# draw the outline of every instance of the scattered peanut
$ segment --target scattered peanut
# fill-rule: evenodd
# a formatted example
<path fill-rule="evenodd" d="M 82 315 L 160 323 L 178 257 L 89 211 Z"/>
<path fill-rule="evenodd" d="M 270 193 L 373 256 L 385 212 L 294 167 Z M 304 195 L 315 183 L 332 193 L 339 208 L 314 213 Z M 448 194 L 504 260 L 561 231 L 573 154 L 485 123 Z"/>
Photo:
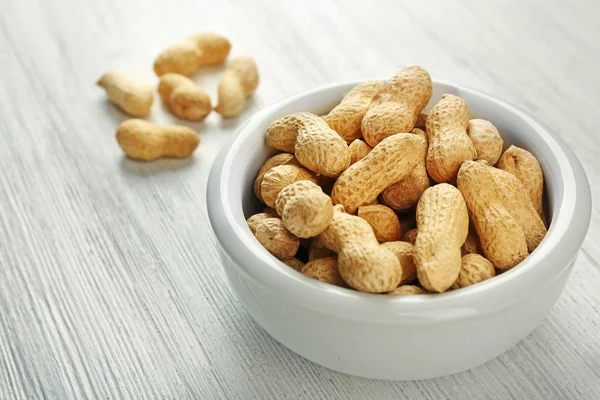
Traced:
<path fill-rule="evenodd" d="M 163 100 L 169 107 L 173 114 L 180 118 L 193 121 L 202 121 L 211 111 L 211 100 L 207 93 L 198 86 L 191 80 L 183 75 L 172 73 L 167 73 L 160 77 L 158 89 L 159 94 Z"/>
<path fill-rule="evenodd" d="M 397 216 L 390 208 L 379 204 L 375 204 L 373 205 L 366 205 L 358 208 L 358 217 L 362 218 L 367 221 L 372 228 L 379 243 L 399 241 L 401 237 L 401 227 Z"/>
<path fill-rule="evenodd" d="M 192 36 L 168 48 L 159 54 L 154 63 L 154 70 L 157 75 L 161 76 L 167 73 L 176 73 L 187 76 L 193 74 L 200 66 L 207 65 L 218 64 L 224 61 L 227 57 L 231 48 L 230 42 L 222 36 L 215 33 L 201 33 Z"/>
<path fill-rule="evenodd" d="M 424 156 L 425 146 L 423 139 L 413 134 L 397 134 L 385 139 L 372 150 L 366 157 L 347 168 L 337 180 L 333 188 L 331 196 L 334 204 L 343 204 L 347 212 L 354 213 L 362 205 L 372 203 L 383 190 L 395 182 L 399 181 L 406 177 Z"/>
<path fill-rule="evenodd" d="M 102 76 L 97 82 L 97 85 L 105 89 L 109 100 L 129 115 L 137 117 L 148 116 L 153 102 L 152 88 L 148 84 L 141 82 L 135 80 L 118 71 L 111 71 Z"/>
<path fill-rule="evenodd" d="M 333 257 L 322 258 L 310 261 L 299 271 L 303 274 L 310 277 L 326 283 L 341 287 L 345 287 L 346 285 L 340 274 L 338 267 L 338 261 L 337 256 L 331 256 Z"/>
<path fill-rule="evenodd" d="M 384 204 L 397 211 L 404 211 L 416 206 L 423 192 L 430 186 L 430 182 L 425 163 L 426 157 L 425 152 L 422 159 L 405 178 L 397 182 L 385 189 L 381 195 L 381 199 Z M 427 146 L 427 138 L 425 132 L 420 129 L 415 128 L 412 132 L 422 138 Z"/>
<path fill-rule="evenodd" d="M 397 287 L 402 277 L 402 271 L 400 263 L 394 253 L 380 246 L 371 227 L 366 221 L 359 217 L 347 214 L 336 207 L 331 225 L 319 236 L 325 246 L 338 254 L 339 272 L 343 279 L 350 287 L 362 291 L 374 293 L 388 292 Z"/>
<path fill-rule="evenodd" d="M 190 156 L 198 146 L 200 139 L 196 132 L 190 128 L 176 125 L 164 126 L 155 125 L 147 121 L 138 119 L 131 119 L 121 123 L 118 127 L 116 133 L 116 137 L 119 145 L 128 157 L 139 160 L 148 161 L 157 159 L 161 157 L 177 157 L 181 158 Z"/>
<path fill-rule="evenodd" d="M 502 153 L 503 141 L 496 127 L 489 121 L 481 119 L 471 119 L 468 124 L 467 131 L 469 137 L 476 151 L 476 160 L 485 160 L 491 165 L 495 165 Z"/>
<path fill-rule="evenodd" d="M 426 190 L 419 201 L 416 214 L 417 216 L 418 234 L 415 245 L 415 249 L 418 278 L 421 285 L 430 292 L 444 292 L 454 283 L 460 271 L 461 265 L 461 247 L 468 234 L 469 219 L 466 205 L 462 195 L 456 188 L 448 184 L 439 184 Z"/>
<path fill-rule="evenodd" d="M 264 174 L 261 184 L 261 196 L 264 202 L 270 207 L 275 207 L 276 198 L 280 191 L 288 185 L 297 181 L 304 180 L 309 180 L 316 183 L 316 179 L 310 171 L 296 165 L 280 165 L 272 168 Z"/>
<path fill-rule="evenodd" d="M 344 97 L 338 106 L 332 109 L 325 119 L 329 126 L 341 136 L 345 140 L 349 142 L 362 136 L 361 131 L 361 123 L 370 105 L 373 98 L 384 86 L 384 82 L 380 81 L 367 81 L 358 85 L 349 91 Z"/>
<path fill-rule="evenodd" d="M 413 281 L 417 278 L 417 271 L 414 259 L 414 246 L 413 244 L 401 241 L 396 241 L 394 242 L 388 242 L 381 244 L 381 246 L 393 252 L 399 260 L 402 271 L 400 285 Z"/>
<path fill-rule="evenodd" d="M 427 294 L 427 291 L 426 291 L 422 288 L 418 286 L 410 285 L 403 285 L 387 293 L 388 295 L 393 296 L 394 296 L 416 295 L 421 294 Z"/>
<path fill-rule="evenodd" d="M 282 153 L 271 157 L 265 161 L 265 162 L 260 168 L 254 183 L 254 192 L 258 199 L 262 201 L 261 188 L 262 179 L 266 173 L 274 167 L 281 165 L 290 164 L 295 164 L 295 157 L 291 154 L 286 153 Z"/>
<path fill-rule="evenodd" d="M 497 167 L 514 175 L 523 185 L 528 192 L 531 201 L 539 215 L 543 218 L 543 199 L 544 179 L 542 170 L 540 165 L 536 158 L 528 151 L 515 146 L 510 146 L 498 160 Z"/>
<path fill-rule="evenodd" d="M 349 148 L 350 153 L 351 157 L 351 165 L 362 159 L 373 149 L 361 139 L 356 139 L 350 143 Z"/>
<path fill-rule="evenodd" d="M 245 106 L 247 98 L 251 96 L 257 88 L 259 81 L 259 76 L 257 67 L 255 62 L 250 56 L 241 56 L 230 61 L 227 66 L 218 88 L 218 103 L 215 109 L 218 113 L 225 117 L 231 117 L 236 116 L 241 113 Z"/>
<path fill-rule="evenodd" d="M 364 139 L 370 146 L 374 147 L 384 139 L 394 134 L 410 132 L 414 127 L 420 113 L 430 100 L 432 93 L 432 84 L 430 75 L 422 67 L 414 66 L 406 68 L 391 78 L 373 99 L 369 109 L 362 119 L 361 128 Z"/>
<path fill-rule="evenodd" d="M 462 264 L 460 272 L 456 282 L 452 285 L 452 289 L 457 289 L 466 287 L 483 281 L 491 278 L 495 276 L 495 270 L 493 265 L 490 261 L 478 254 L 467 254 L 462 257 Z"/>
<path fill-rule="evenodd" d="M 277 218 L 267 218 L 260 223 L 256 228 L 255 236 L 260 243 L 272 254 L 276 257 L 283 260 L 286 259 L 293 258 L 299 247 L 299 239 L 293 235 L 285 228 L 281 219 Z"/>
<path fill-rule="evenodd" d="M 199 62 L 200 66 L 220 64 L 224 62 L 229 54 L 231 47 L 230 42 L 224 37 L 215 33 L 201 33 L 192 37 L 202 52 Z"/>
<path fill-rule="evenodd" d="M 508 270 L 520 262 L 528 256 L 527 243 L 521 226 L 506 208 L 496 187 L 493 176 L 489 168 L 479 162 L 471 161 L 465 161 L 460 169 L 457 179 L 458 187 L 464 198 L 468 208 L 471 219 L 479 237 L 484 255 L 497 268 L 501 270 Z"/>
<path fill-rule="evenodd" d="M 310 180 L 303 180 L 292 183 L 281 190 L 276 199 L 276 210 L 281 216 L 285 227 L 293 234 L 300 238 L 310 238 L 318 235 L 325 230 L 330 223 L 333 217 L 333 206 L 330 197 L 323 193 L 321 188 Z"/>
<path fill-rule="evenodd" d="M 427 133 L 429 140 L 429 145 L 426 163 L 427 171 L 433 180 L 439 183 L 454 181 L 462 162 L 466 160 L 473 160 L 476 155 L 475 149 L 466 131 L 470 116 L 466 102 L 461 97 L 447 94 L 433 107 L 427 118 Z"/>

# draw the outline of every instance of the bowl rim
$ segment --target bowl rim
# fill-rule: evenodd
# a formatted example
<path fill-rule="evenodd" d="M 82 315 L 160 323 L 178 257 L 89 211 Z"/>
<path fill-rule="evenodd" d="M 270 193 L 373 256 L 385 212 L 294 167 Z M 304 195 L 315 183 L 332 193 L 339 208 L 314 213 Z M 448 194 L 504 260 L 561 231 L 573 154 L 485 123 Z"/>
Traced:
<path fill-rule="evenodd" d="M 392 297 L 376 294 L 364 293 L 327 284 L 305 276 L 284 264 L 269 253 L 249 234 L 247 226 L 241 227 L 234 215 L 233 206 L 228 200 L 227 185 L 236 180 L 230 179 L 229 172 L 243 141 L 250 135 L 265 135 L 255 128 L 266 118 L 281 108 L 305 97 L 347 86 L 348 89 L 364 80 L 333 83 L 301 92 L 279 101 L 257 113 L 240 126 L 228 144 L 224 146 L 215 160 L 209 174 L 207 189 L 207 207 L 211 224 L 222 249 L 241 274 L 254 281 L 266 290 L 274 291 L 288 300 L 318 312 L 352 320 L 363 320 L 391 324 L 412 322 L 419 323 L 468 317 L 475 314 L 479 315 L 506 307 L 526 296 L 530 296 L 546 283 L 569 267 L 582 244 L 590 224 L 591 210 L 591 194 L 588 179 L 580 162 L 566 143 L 542 124 L 505 100 L 468 87 L 435 80 L 433 85 L 440 85 L 490 101 L 496 106 L 503 107 L 528 123 L 550 148 L 560 164 L 560 176 L 564 186 L 563 196 L 560 209 L 554 210 L 551 225 L 546 236 L 538 248 L 522 262 L 510 270 L 494 278 L 460 290 L 437 294 Z M 549 264 L 542 268 L 537 264 Z"/>

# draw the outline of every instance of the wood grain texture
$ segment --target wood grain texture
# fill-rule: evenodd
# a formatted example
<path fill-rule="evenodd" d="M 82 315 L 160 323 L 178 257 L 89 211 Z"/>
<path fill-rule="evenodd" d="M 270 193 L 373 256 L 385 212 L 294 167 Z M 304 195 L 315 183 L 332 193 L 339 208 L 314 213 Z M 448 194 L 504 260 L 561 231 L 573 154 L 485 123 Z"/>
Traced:
<path fill-rule="evenodd" d="M 549 318 L 525 340 L 503 356 L 471 371 L 435 380 L 399 383 L 365 380 L 337 373 L 306 361 L 274 341 L 254 323 L 231 294 L 220 265 L 205 206 L 206 179 L 214 155 L 244 119 L 261 108 L 295 92 L 335 81 L 388 76 L 407 64 L 423 64 L 435 78 L 482 89 L 513 102 L 545 122 L 571 145 L 588 171 L 594 198 L 600 196 L 597 96 L 600 86 L 597 68 L 600 63 L 599 1 L 480 1 L 348 2 L 325 0 L 315 2 L 114 0 L 82 3 L 74 0 L 5 0 L 0 2 L 0 347 L 0 399 L 109 399 L 123 398 L 208 399 L 293 398 L 316 399 L 353 398 L 600 399 L 600 208 L 594 208 L 591 228 L 567 288 Z M 111 105 L 93 82 L 112 67 L 156 84 L 151 65 L 157 53 L 171 43 L 200 30 L 216 30 L 233 41 L 232 55 L 251 54 L 258 62 L 262 81 L 247 109 L 238 119 L 222 120 L 214 113 L 202 124 L 187 124 L 199 130 L 203 142 L 190 160 L 163 160 L 145 165 L 124 158 L 114 139 L 115 126 L 126 117 Z M 207 68 L 193 76 L 214 98 L 219 75 L 218 68 Z M 174 121 L 156 97 L 151 120 L 163 123 Z"/>

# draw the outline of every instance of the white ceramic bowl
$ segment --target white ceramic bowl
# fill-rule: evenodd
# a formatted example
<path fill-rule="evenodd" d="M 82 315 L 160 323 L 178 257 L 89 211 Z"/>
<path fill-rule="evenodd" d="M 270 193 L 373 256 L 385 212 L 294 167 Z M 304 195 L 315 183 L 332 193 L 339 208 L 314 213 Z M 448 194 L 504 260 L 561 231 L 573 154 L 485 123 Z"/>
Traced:
<path fill-rule="evenodd" d="M 423 379 L 447 375 L 471 368 L 493 359 L 521 341 L 547 316 L 566 284 L 589 225 L 591 209 L 590 189 L 584 170 L 571 150 L 555 135 L 521 111 L 503 101 L 477 91 L 436 81 L 430 106 L 438 101 L 445 92 L 465 98 L 473 116 L 489 119 L 499 128 L 506 146 L 513 144 L 528 149 L 537 156 L 544 171 L 548 201 L 548 213 L 551 225 L 543 242 L 526 260 L 506 273 L 474 286 L 443 294 L 395 297 L 362 293 L 325 284 L 296 272 L 269 254 L 252 235 L 245 222 L 245 218 L 263 209 L 253 194 L 253 182 L 260 166 L 274 151 L 266 146 L 264 136 L 268 125 L 276 118 L 295 112 L 306 111 L 321 114 L 331 109 L 357 81 L 318 88 L 290 97 L 258 113 L 243 125 L 230 143 L 219 154 L 210 173 L 207 198 L 210 220 L 221 248 L 221 259 L 234 293 L 256 322 L 278 341 L 301 356 L 326 367 L 349 374 L 371 378 L 397 380 Z"/>

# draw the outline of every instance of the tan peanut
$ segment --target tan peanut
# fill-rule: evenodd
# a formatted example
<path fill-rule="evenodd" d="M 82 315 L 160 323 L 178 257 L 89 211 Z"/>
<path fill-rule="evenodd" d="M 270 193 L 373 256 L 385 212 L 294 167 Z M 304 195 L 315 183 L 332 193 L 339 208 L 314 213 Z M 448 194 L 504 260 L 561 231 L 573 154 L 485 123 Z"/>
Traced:
<path fill-rule="evenodd" d="M 169 47 L 160 53 L 155 60 L 154 65 L 154 72 L 159 76 L 169 73 L 176 73 L 188 76 L 194 73 L 200 65 L 199 61 L 202 55 L 202 51 L 198 46 L 194 38 L 190 37 Z"/>
<path fill-rule="evenodd" d="M 203 90 L 190 79 L 183 75 L 172 73 L 167 73 L 160 77 L 158 89 L 159 94 L 163 100 L 169 107 L 173 114 L 180 118 L 192 121 L 202 121 L 211 111 L 211 100 L 207 93 Z"/>
<path fill-rule="evenodd" d="M 193 74 L 200 66 L 218 64 L 224 61 L 227 57 L 231 48 L 230 42 L 222 36 L 215 33 L 200 33 L 187 38 L 180 42 L 173 45 L 162 52 L 158 55 L 154 63 L 154 70 L 157 75 L 161 76 L 167 73 L 176 73 L 187 76 Z"/>
<path fill-rule="evenodd" d="M 426 153 L 424 153 L 422 159 L 405 178 L 400 181 L 395 183 L 384 190 L 380 196 L 383 203 L 396 211 L 404 211 L 416 206 L 423 192 L 430 186 L 430 182 L 425 163 Z M 423 139 L 427 146 L 427 138 L 425 132 L 420 129 L 414 128 L 412 133 L 417 135 Z"/>
<path fill-rule="evenodd" d="M 394 134 L 410 132 L 414 127 L 420 113 L 430 100 L 432 93 L 432 84 L 430 75 L 422 67 L 412 66 L 404 69 L 391 78 L 373 99 L 369 109 L 362 120 L 361 128 L 364 139 L 370 146 L 374 147 L 384 139 Z"/>
<path fill-rule="evenodd" d="M 131 119 L 121 123 L 118 127 L 116 133 L 116 137 L 119 145 L 126 155 L 134 159 L 146 161 L 150 161 L 163 157 L 176 157 L 181 158 L 190 156 L 198 146 L 200 139 L 196 132 L 190 128 L 183 126 L 176 125 L 162 126 L 155 125 L 147 121 L 138 119 Z"/>
<path fill-rule="evenodd" d="M 224 117 L 231 117 L 239 115 L 245 107 L 247 99 L 254 93 L 259 83 L 259 76 L 257 67 L 255 62 L 250 56 L 242 56 L 231 60 L 228 64 L 218 87 L 218 103 L 215 110 Z"/>
<path fill-rule="evenodd" d="M 316 183 L 316 179 L 310 171 L 296 165 L 280 165 L 272 168 L 264 174 L 261 184 L 261 196 L 265 204 L 266 204 L 270 207 L 275 207 L 276 198 L 280 191 L 288 185 L 297 181 L 304 180 L 310 180 Z"/>
<path fill-rule="evenodd" d="M 296 258 L 290 258 L 292 259 L 288 259 L 281 261 L 285 264 L 297 271 L 299 271 L 304 267 L 305 263 L 300 260 Z"/>
<path fill-rule="evenodd" d="M 367 205 L 359 207 L 357 215 L 367 221 L 372 228 L 379 243 L 388 242 L 399 241 L 402 233 L 400 223 L 397 216 L 389 207 L 379 204 L 375 204 L 373 205 Z"/>
<path fill-rule="evenodd" d="M 489 260 L 478 254 L 467 254 L 462 257 L 462 264 L 460 272 L 456 282 L 452 285 L 452 289 L 457 289 L 467 287 L 491 278 L 495 276 L 495 270 L 493 265 Z"/>
<path fill-rule="evenodd" d="M 336 177 L 350 165 L 350 152 L 346 143 L 339 135 L 328 126 L 326 122 L 315 114 L 307 113 L 297 113 L 285 116 L 273 122 L 267 130 L 266 141 L 271 146 L 285 151 L 292 150 L 301 165 L 318 174 L 330 177 Z M 295 143 L 291 146 L 292 139 Z"/>
<path fill-rule="evenodd" d="M 461 248 L 461 253 L 463 256 L 467 254 L 482 254 L 482 251 L 479 238 L 476 231 L 474 227 L 470 223 L 468 235 L 466 239 Z"/>
<path fill-rule="evenodd" d="M 461 247 L 468 235 L 469 218 L 467 208 L 462 195 L 456 188 L 448 184 L 438 184 L 426 190 L 423 194 L 417 206 L 417 219 L 418 233 L 415 245 L 415 250 L 418 278 L 421 285 L 430 292 L 444 292 L 454 283 L 460 271 L 461 265 Z"/>
<path fill-rule="evenodd" d="M 331 257 L 316 259 L 305 264 L 300 271 L 302 274 L 326 283 L 341 287 L 345 287 L 346 285 L 340 274 L 338 267 L 338 261 L 337 256 L 331 256 Z"/>
<path fill-rule="evenodd" d="M 393 252 L 399 260 L 402 271 L 401 279 L 399 284 L 402 285 L 408 282 L 414 281 L 417 277 L 416 265 L 414 259 L 414 246 L 413 244 L 401 241 L 397 241 L 393 242 L 382 243 L 381 246 Z"/>
<path fill-rule="evenodd" d="M 299 239 L 293 235 L 285 228 L 281 219 L 277 218 L 268 218 L 259 223 L 256 229 L 255 236 L 264 248 L 276 257 L 283 260 L 293 258 L 299 247 Z"/>
<path fill-rule="evenodd" d="M 292 183 L 283 188 L 276 197 L 275 208 L 276 212 L 280 217 L 283 213 L 284 208 L 289 201 L 301 192 L 306 191 L 313 190 L 322 191 L 321 187 L 317 185 L 314 181 L 308 180 L 301 180 Z"/>
<path fill-rule="evenodd" d="M 333 208 L 334 208 L 334 212 L 337 212 L 346 213 L 346 211 L 343 205 L 341 204 L 335 204 Z"/>
<path fill-rule="evenodd" d="M 254 182 L 253 190 L 257 198 L 262 201 L 261 188 L 262 179 L 267 172 L 274 167 L 281 165 L 290 164 L 296 164 L 295 158 L 293 154 L 286 153 L 282 153 L 271 157 L 265 161 L 265 162 L 261 167 Z"/>
<path fill-rule="evenodd" d="M 333 108 L 325 118 L 329 126 L 341 136 L 345 140 L 349 142 L 362 136 L 361 131 L 361 122 L 369 107 L 373 98 L 384 86 L 384 82 L 372 80 L 360 83 L 348 92 L 337 106 Z"/>
<path fill-rule="evenodd" d="M 438 183 L 454 181 L 463 161 L 475 159 L 476 152 L 466 130 L 470 118 L 470 114 L 466 103 L 463 99 L 455 95 L 445 94 L 442 98 L 433 108 L 427 117 L 427 133 L 429 140 L 429 146 L 427 154 L 426 165 L 428 174 Z"/>
<path fill-rule="evenodd" d="M 418 295 L 416 294 L 427 294 L 427 291 L 426 291 L 422 288 L 418 286 L 410 285 L 403 285 L 387 293 L 388 295 L 393 296 Z"/>
<path fill-rule="evenodd" d="M 464 198 L 468 208 L 471 219 L 479 237 L 484 256 L 497 268 L 501 270 L 507 270 L 516 265 L 528 256 L 527 245 L 522 228 L 503 203 L 490 170 L 487 166 L 475 161 L 465 161 L 462 166 L 457 177 L 458 187 Z"/>
<path fill-rule="evenodd" d="M 151 86 L 143 82 L 137 81 L 118 71 L 111 71 L 102 76 L 97 82 L 97 85 L 104 88 L 110 101 L 116 105 L 122 110 L 129 115 L 137 117 L 148 116 L 153 102 L 153 95 Z"/>
<path fill-rule="evenodd" d="M 363 219 L 343 212 L 337 205 L 334 210 L 334 217 L 330 225 L 319 237 L 325 246 L 338 254 L 338 265 L 340 274 L 345 282 L 351 287 L 364 292 L 379 293 L 391 291 L 399 285 L 402 273 L 400 263 L 394 253 L 380 246 L 370 225 Z"/>
<path fill-rule="evenodd" d="M 530 200 L 529 194 L 521 182 L 513 175 L 500 169 L 492 167 L 486 161 L 478 161 L 490 171 L 500 196 L 501 200 L 505 207 L 521 227 L 527 243 L 528 251 L 531 252 L 536 248 L 543 239 L 547 231 L 543 221 Z"/>
<path fill-rule="evenodd" d="M 321 258 L 325 258 L 336 254 L 324 246 L 319 235 L 311 240 L 309 248 L 308 256 L 308 260 L 310 261 Z"/>
<path fill-rule="evenodd" d="M 528 151 L 515 146 L 510 146 L 502 155 L 498 161 L 497 168 L 508 172 L 515 176 L 523 185 L 527 191 L 531 201 L 539 215 L 543 218 L 543 199 L 544 179 L 541 167 L 535 156 Z"/>
<path fill-rule="evenodd" d="M 414 245 L 416 242 L 417 235 L 418 233 L 418 229 L 416 228 L 414 228 L 406 232 L 402 238 L 402 241 L 407 242 Z"/>
<path fill-rule="evenodd" d="M 229 54 L 231 47 L 230 42 L 224 37 L 215 33 L 203 33 L 193 36 L 193 37 L 198 47 L 203 51 L 199 61 L 200 66 L 220 64 L 223 63 Z"/>
<path fill-rule="evenodd" d="M 372 203 L 383 190 L 395 182 L 399 181 L 406 177 L 423 157 L 425 152 L 425 144 L 422 138 L 410 133 L 394 135 L 385 139 L 374 148 L 366 157 L 352 165 L 342 173 L 334 185 L 331 196 L 334 204 L 343 204 L 347 212 L 354 213 L 360 206 Z"/>
<path fill-rule="evenodd" d="M 351 165 L 362 159 L 373 149 L 361 139 L 356 139 L 350 143 L 349 148 L 351 159 L 350 163 Z"/>
<path fill-rule="evenodd" d="M 248 226 L 250 230 L 253 234 L 255 234 L 258 227 L 263 221 L 270 218 L 276 217 L 278 218 L 276 215 L 274 216 L 264 212 L 260 213 L 258 213 L 253 215 L 246 220 Z"/>
<path fill-rule="evenodd" d="M 467 131 L 469 137 L 476 151 L 476 155 L 475 160 L 485 160 L 491 165 L 495 165 L 502 153 L 503 141 L 496 127 L 489 121 L 481 119 L 471 119 L 468 124 Z"/>
<path fill-rule="evenodd" d="M 318 235 L 325 230 L 330 223 L 333 217 L 333 207 L 330 197 L 323 193 L 321 188 L 313 182 L 308 180 L 303 180 L 292 183 L 281 190 L 276 199 L 276 210 L 281 215 L 284 225 L 291 233 L 300 238 L 310 238 Z"/>
<path fill-rule="evenodd" d="M 422 130 L 426 130 L 426 122 L 428 115 L 427 113 L 420 113 L 415 124 L 415 128 L 421 129 Z"/>

